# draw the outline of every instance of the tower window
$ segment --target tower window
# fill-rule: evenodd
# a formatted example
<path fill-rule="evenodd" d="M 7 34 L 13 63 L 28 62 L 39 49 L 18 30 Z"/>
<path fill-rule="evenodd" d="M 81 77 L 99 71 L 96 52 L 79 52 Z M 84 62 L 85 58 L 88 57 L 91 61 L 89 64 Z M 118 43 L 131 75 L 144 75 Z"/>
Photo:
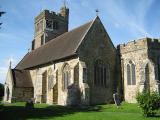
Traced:
<path fill-rule="evenodd" d="M 35 42 L 35 40 L 33 40 L 32 43 L 32 50 L 34 50 Z"/>
<path fill-rule="evenodd" d="M 53 29 L 58 29 L 58 23 L 59 22 L 55 21 L 53 23 Z"/>
<path fill-rule="evenodd" d="M 52 29 L 52 24 L 53 24 L 52 20 L 46 20 L 46 28 L 51 29 Z"/>
<path fill-rule="evenodd" d="M 41 45 L 45 44 L 44 43 L 44 35 L 42 35 L 41 38 Z"/>

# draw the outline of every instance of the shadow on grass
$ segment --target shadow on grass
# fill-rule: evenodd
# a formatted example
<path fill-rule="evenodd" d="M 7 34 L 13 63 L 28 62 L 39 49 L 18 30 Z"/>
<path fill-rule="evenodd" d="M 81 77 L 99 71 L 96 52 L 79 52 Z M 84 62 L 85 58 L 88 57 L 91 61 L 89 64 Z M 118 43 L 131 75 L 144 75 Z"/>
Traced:
<path fill-rule="evenodd" d="M 1 120 L 24 120 L 28 118 L 37 119 L 47 119 L 57 117 L 62 117 L 68 115 L 75 114 L 77 112 L 91 112 L 95 111 L 97 112 L 101 111 L 102 107 L 100 106 L 93 106 L 81 108 L 77 107 L 72 107 L 72 108 L 60 106 L 52 105 L 54 106 L 50 106 L 43 108 L 36 108 L 28 110 L 24 108 L 26 107 L 20 106 L 3 106 L 2 111 L 1 110 L 3 119 Z"/>

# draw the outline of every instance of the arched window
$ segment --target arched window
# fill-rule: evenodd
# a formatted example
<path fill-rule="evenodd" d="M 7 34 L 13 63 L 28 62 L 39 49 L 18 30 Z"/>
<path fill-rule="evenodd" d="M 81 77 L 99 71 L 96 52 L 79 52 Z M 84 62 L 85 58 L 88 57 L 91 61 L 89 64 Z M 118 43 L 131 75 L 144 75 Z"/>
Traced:
<path fill-rule="evenodd" d="M 70 68 L 68 64 L 66 64 L 63 69 L 62 74 L 63 79 L 62 80 L 62 88 L 63 90 L 67 90 L 68 85 L 69 87 L 70 79 L 70 75 L 71 77 L 70 72 Z"/>
<path fill-rule="evenodd" d="M 136 85 L 136 79 L 135 66 L 133 62 L 131 61 L 130 60 L 128 65 L 127 63 L 127 85 Z"/>
<path fill-rule="evenodd" d="M 94 85 L 96 86 L 100 86 L 107 87 L 108 83 L 110 79 L 110 74 L 109 65 L 103 64 L 105 63 L 101 60 L 97 60 L 95 63 L 94 68 Z"/>
<path fill-rule="evenodd" d="M 54 86 L 54 80 L 55 82 L 53 72 L 51 68 L 49 68 L 48 73 L 48 89 L 51 90 Z"/>
<path fill-rule="evenodd" d="M 127 66 L 127 84 L 130 85 L 131 85 L 131 73 L 130 68 L 131 70 L 129 63 Z"/>
<path fill-rule="evenodd" d="M 132 62 L 131 66 L 132 72 L 132 85 L 136 85 L 136 81 L 135 70 L 135 66 Z"/>
<path fill-rule="evenodd" d="M 145 90 L 149 90 L 149 80 L 150 82 L 149 77 L 149 67 L 148 63 L 145 67 L 145 84 L 144 88 Z"/>

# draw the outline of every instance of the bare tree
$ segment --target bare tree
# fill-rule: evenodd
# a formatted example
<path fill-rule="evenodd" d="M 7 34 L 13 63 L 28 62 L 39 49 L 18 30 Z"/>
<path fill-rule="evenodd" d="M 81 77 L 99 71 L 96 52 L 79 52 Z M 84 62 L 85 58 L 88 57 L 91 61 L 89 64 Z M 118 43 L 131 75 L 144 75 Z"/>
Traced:
<path fill-rule="evenodd" d="M 0 12 L 0 17 L 4 14 L 7 12 L 1 11 Z M 0 23 L 0 26 L 2 25 L 1 21 Z M 2 27 L 0 27 L 0 28 L 1 28 Z"/>

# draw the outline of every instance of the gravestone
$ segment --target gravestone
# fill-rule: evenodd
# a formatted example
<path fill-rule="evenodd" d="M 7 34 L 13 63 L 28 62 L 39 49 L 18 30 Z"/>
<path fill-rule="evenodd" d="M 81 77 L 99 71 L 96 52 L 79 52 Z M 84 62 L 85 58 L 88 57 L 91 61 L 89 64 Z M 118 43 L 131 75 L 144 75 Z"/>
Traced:
<path fill-rule="evenodd" d="M 31 99 L 27 101 L 25 107 L 27 109 L 33 109 L 34 108 L 34 104 L 32 99 Z"/>
<path fill-rule="evenodd" d="M 118 93 L 114 93 L 113 96 L 114 101 L 116 106 L 117 106 L 117 109 L 120 105 L 120 101 Z"/>

